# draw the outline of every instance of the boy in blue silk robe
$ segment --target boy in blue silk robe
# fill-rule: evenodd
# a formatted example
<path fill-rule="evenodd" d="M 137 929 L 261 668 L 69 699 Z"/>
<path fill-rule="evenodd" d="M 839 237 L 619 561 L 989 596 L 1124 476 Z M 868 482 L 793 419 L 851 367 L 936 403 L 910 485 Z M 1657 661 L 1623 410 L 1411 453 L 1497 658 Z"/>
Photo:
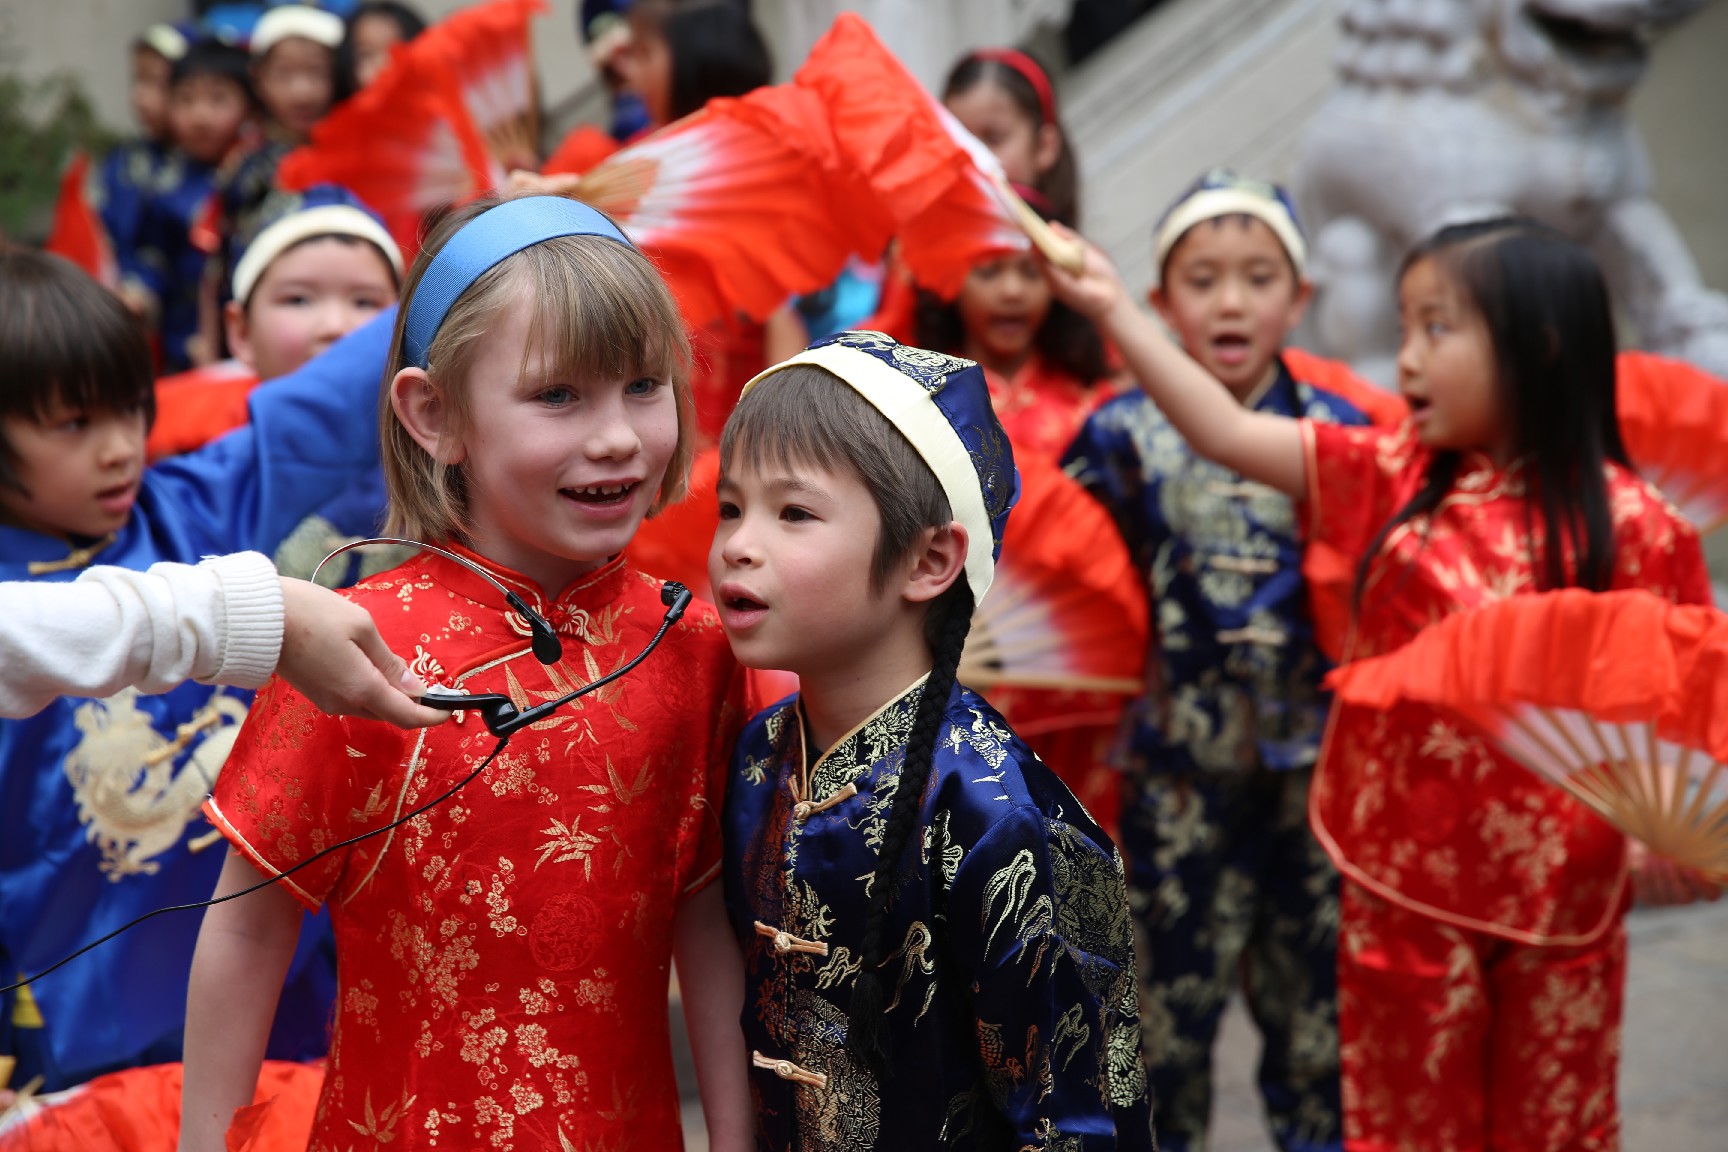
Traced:
<path fill-rule="evenodd" d="M 1110 510 L 1148 582 L 1158 646 L 1146 693 L 1125 714 L 1119 757 L 1125 772 L 1121 829 L 1132 903 L 1143 933 L 1148 1068 L 1162 1149 L 1179 1152 L 1204 1148 L 1211 1106 L 1211 1053 L 1221 1015 L 1231 993 L 1241 986 L 1265 1043 L 1258 1078 L 1272 1134 L 1284 1152 L 1316 1152 L 1341 1148 L 1335 963 L 1338 914 L 1336 874 L 1308 828 L 1305 799 L 1326 721 L 1325 661 L 1314 644 L 1292 501 L 1195 454 L 1147 396 L 1137 390 L 1102 406 L 1066 453 L 1065 468 Z M 1344 424 L 1369 422 L 1351 402 L 1292 378 L 1278 351 L 1308 300 L 1302 236 L 1281 190 L 1216 172 L 1204 178 L 1165 215 L 1156 239 L 1161 278 L 1152 303 L 1190 351 L 1251 409 Z"/>
<path fill-rule="evenodd" d="M 377 391 L 395 310 L 352 334 L 301 370 L 252 393 L 250 424 L 197 451 L 145 469 L 143 444 L 152 408 L 152 379 L 146 342 L 119 301 L 65 261 L 19 250 L 0 251 L 0 360 L 17 366 L 0 397 L 0 579 L 70 581 L 92 563 L 143 569 L 159 561 L 197 562 L 204 555 L 245 550 L 272 553 L 306 516 L 377 469 Z M 250 693 L 190 683 L 162 695 L 142 696 L 129 689 L 105 700 L 60 699 L 29 719 L 0 721 L 0 971 L 5 983 L 36 971 L 145 910 L 207 897 L 225 856 L 198 813 L 250 704 Z M 0 1054 L 17 1055 L 16 1084 L 42 1074 L 49 1091 L 133 1064 L 178 1059 L 197 915 L 157 918 L 19 992 L 0 997 Z M 270 1050 L 284 1059 L 321 1055 L 334 979 L 326 932 L 304 932 Z"/>
<path fill-rule="evenodd" d="M 1018 481 L 1007 439 L 991 410 L 982 372 L 974 363 L 900 345 L 877 333 L 844 333 L 772 368 L 749 384 L 723 435 L 719 525 L 709 569 L 724 627 L 741 663 L 797 672 L 801 691 L 752 720 L 735 753 L 723 821 L 727 899 L 745 950 L 744 1030 L 762 1149 L 1026 1148 L 1151 1149 L 1150 1115 L 1141 1065 L 1131 930 L 1120 861 L 1108 838 L 988 703 L 954 679 L 974 603 L 987 590 Z"/>

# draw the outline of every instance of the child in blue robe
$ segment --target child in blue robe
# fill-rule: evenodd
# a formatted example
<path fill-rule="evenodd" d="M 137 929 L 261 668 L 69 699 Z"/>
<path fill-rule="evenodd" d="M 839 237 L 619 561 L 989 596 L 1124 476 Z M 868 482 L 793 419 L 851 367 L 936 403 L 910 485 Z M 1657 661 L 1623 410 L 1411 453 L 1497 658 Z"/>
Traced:
<path fill-rule="evenodd" d="M 856 331 L 822 342 L 751 381 L 725 429 L 710 574 L 725 630 L 742 664 L 796 672 L 801 691 L 751 721 L 734 756 L 724 815 L 726 891 L 747 968 L 742 1017 L 761 1149 L 1025 1148 L 1151 1149 L 1150 1116 L 1140 1055 L 1131 929 L 1120 860 L 1106 835 L 992 708 L 955 679 L 974 604 L 989 587 L 1018 476 L 978 365 Z"/>
<path fill-rule="evenodd" d="M 197 562 L 202 556 L 250 549 L 271 555 L 302 519 L 376 469 L 379 450 L 377 396 L 394 310 L 360 329 L 297 372 L 252 395 L 251 424 L 184 456 L 144 468 L 144 440 L 154 401 L 148 350 L 135 322 L 116 298 L 63 260 L 17 249 L 0 249 L 0 360 L 12 366 L 0 395 L 0 580 L 70 581 L 92 563 L 143 569 L 159 561 Z M 60 699 L 30 719 L 0 722 L 0 983 L 33 973 L 145 910 L 208 896 L 225 855 L 198 813 L 248 710 L 250 693 L 189 683 L 159 696 L 127 689 L 105 700 Z M 41 1075 L 50 1091 L 135 1063 L 178 1059 L 197 915 L 158 917 L 21 991 L 0 997 L 0 1055 L 18 1056 L 17 1084 Z M 308 931 L 296 960 L 270 1050 L 283 1059 L 321 1055 L 334 979 L 325 932 Z"/>
<path fill-rule="evenodd" d="M 1265 1041 L 1258 1079 L 1272 1133 L 1284 1152 L 1338 1149 L 1341 1141 L 1335 967 L 1338 902 L 1336 874 L 1307 826 L 1306 797 L 1328 711 L 1321 683 L 1328 666 L 1313 642 L 1294 506 L 1288 498 L 1195 454 L 1147 395 L 1137 390 L 1105 404 L 1089 418 L 1064 460 L 1069 471 L 1110 510 L 1148 582 L 1158 640 L 1146 695 L 1129 707 L 1120 754 L 1125 773 L 1121 830 L 1132 901 L 1143 931 L 1148 1067 L 1162 1148 L 1174 1152 L 1204 1149 L 1211 1104 L 1211 1054 L 1220 1016 L 1239 985 Z M 1311 289 L 1303 278 L 1304 248 L 1294 213 L 1273 187 L 1218 173 L 1205 177 L 1164 216 L 1156 242 L 1161 277 L 1152 302 L 1186 347 L 1250 409 L 1335 423 L 1368 423 L 1349 400 L 1295 379 L 1279 354 L 1285 335 L 1300 319 Z"/>

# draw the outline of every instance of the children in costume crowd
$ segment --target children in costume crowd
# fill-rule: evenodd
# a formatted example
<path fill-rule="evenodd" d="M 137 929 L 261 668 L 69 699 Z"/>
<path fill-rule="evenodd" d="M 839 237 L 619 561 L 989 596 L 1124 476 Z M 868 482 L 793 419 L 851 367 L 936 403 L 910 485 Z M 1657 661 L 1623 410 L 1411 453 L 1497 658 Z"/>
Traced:
<path fill-rule="evenodd" d="M 1151 1148 L 1127 905 L 1119 857 L 1105 834 L 987 703 L 955 680 L 974 602 L 987 590 L 1018 483 L 1011 452 L 977 365 L 866 333 L 845 333 L 769 370 L 749 384 L 721 441 L 720 519 L 708 566 L 723 625 L 742 663 L 797 673 L 801 692 L 752 719 L 739 741 L 725 795 L 727 901 L 747 954 L 743 1020 L 761 1148 L 1024 1147 Z"/>
<path fill-rule="evenodd" d="M 235 246 L 238 237 L 257 233 L 267 212 L 277 167 L 287 152 L 306 141 L 314 125 L 327 113 L 336 95 L 336 51 L 345 37 L 345 25 L 335 14 L 303 4 L 286 4 L 267 10 L 258 21 L 250 38 L 251 74 L 264 115 L 262 130 L 223 165 L 205 222 L 216 259 L 204 289 L 202 364 L 218 358 L 223 342 L 221 312 L 233 295 L 227 276 L 237 258 Z"/>
<path fill-rule="evenodd" d="M 1059 293 L 1100 322 L 1173 428 L 1201 455 L 1298 500 L 1305 537 L 1360 560 L 1350 659 L 1396 649 L 1435 618 L 1520 592 L 1567 586 L 1647 589 L 1677 602 L 1709 602 L 1698 535 L 1629 469 L 1616 421 L 1613 328 L 1605 286 L 1593 259 L 1576 244 L 1530 221 L 1499 220 L 1445 228 L 1407 256 L 1399 281 L 1399 385 L 1413 416 L 1397 429 L 1352 427 L 1247 408 L 1135 310 L 1103 256 L 1089 249 L 1082 275 L 1050 271 Z M 1343 875 L 1338 970 L 1346 1148 L 1612 1147 L 1619 1139 L 1615 1084 L 1625 976 L 1626 841 L 1580 803 L 1518 766 L 1469 730 L 1428 707 L 1403 703 L 1387 713 L 1344 707 L 1333 713 L 1309 803 L 1315 833 Z"/>
<path fill-rule="evenodd" d="M 738 1014 L 743 978 L 719 888 L 721 780 L 738 725 L 741 681 L 712 608 L 694 606 L 639 670 L 521 734 L 481 781 L 395 832 L 342 850 L 293 877 L 207 912 L 192 972 L 181 1149 L 220 1149 L 233 1109 L 252 1100 L 266 1020 L 304 907 L 331 907 L 342 985 L 312 1149 L 348 1148 L 356 1135 L 397 1148 L 675 1147 L 680 1125 L 667 1022 L 668 965 L 675 957 L 714 1147 L 743 1149 L 750 1127 Z M 528 642 L 529 627 L 489 579 L 432 551 L 350 593 L 430 684 L 538 701 L 618 668 L 640 649 L 662 619 L 660 584 L 618 559 L 643 517 L 682 495 L 692 451 L 685 336 L 669 292 L 651 265 L 603 215 L 574 201 L 541 195 L 457 209 L 432 233 L 410 273 L 382 405 L 391 530 L 454 551 L 522 599 L 564 637 L 564 658 L 544 665 Z M 473 769 L 494 743 L 472 712 L 419 738 L 384 724 L 325 717 L 283 683 L 266 687 L 205 812 L 234 844 L 218 891 L 231 892 L 431 799 Z"/>
<path fill-rule="evenodd" d="M 972 268 L 958 297 L 946 304 L 933 293 L 919 290 L 914 334 L 918 345 L 976 360 L 985 371 L 993 406 L 1016 449 L 1054 459 L 1061 455 L 1092 411 L 1112 394 L 1104 346 L 1091 322 L 1054 297 L 1037 256 L 1030 252 L 1002 254 Z M 1054 219 L 1049 205 L 1036 189 L 1021 185 L 1016 189 L 1043 218 Z"/>
<path fill-rule="evenodd" d="M 1111 401 L 1090 418 L 1066 455 L 1068 470 L 1109 508 L 1146 579 L 1158 628 L 1146 695 L 1132 705 L 1119 756 L 1125 771 L 1121 838 L 1142 939 L 1148 1026 L 1147 1061 L 1162 1148 L 1178 1152 L 1204 1148 L 1212 1101 L 1211 1055 L 1222 1011 L 1239 984 L 1264 1041 L 1258 1080 L 1273 1135 L 1286 1152 L 1341 1147 L 1335 966 L 1337 874 L 1307 827 L 1307 798 L 1328 709 L 1320 684 L 1328 666 L 1315 647 L 1303 581 L 1296 509 L 1290 498 L 1196 452 L 1146 394 L 1137 391 Z M 1151 302 L 1183 347 L 1243 409 L 1344 426 L 1369 422 L 1350 401 L 1294 377 L 1279 351 L 1309 302 L 1304 239 L 1284 190 L 1219 171 L 1204 176 L 1165 213 L 1154 240 L 1159 282 Z"/>
<path fill-rule="evenodd" d="M 256 384 L 291 373 L 395 302 L 403 269 L 401 253 L 383 225 L 345 191 L 326 184 L 298 194 L 278 194 L 271 202 L 281 213 L 267 220 L 255 237 L 241 237 L 231 278 L 236 296 L 225 307 L 223 320 L 235 359 L 156 382 L 156 416 L 146 447 L 151 460 L 193 449 L 247 421 L 247 398 Z"/>
<path fill-rule="evenodd" d="M 424 18 L 410 6 L 397 0 L 365 0 L 355 6 L 347 18 L 344 36 L 336 52 L 336 64 L 334 102 L 340 102 L 368 85 L 389 60 L 391 50 L 396 44 L 411 41 L 427 28 Z"/>
<path fill-rule="evenodd" d="M 113 295 L 57 257 L 0 249 L 0 360 L 12 367 L 0 398 L 4 453 L 0 482 L 0 580 L 70 581 L 93 562 L 142 569 L 163 560 L 192 564 L 205 555 L 245 550 L 273 554 L 294 526 L 375 468 L 378 454 L 375 391 L 343 384 L 378 376 L 388 332 L 382 319 L 253 399 L 250 426 L 198 451 L 146 468 L 143 448 L 154 404 L 148 348 L 136 322 Z M 31 719 L 0 722 L 0 973 L 32 973 L 145 910 L 204 897 L 220 869 L 197 811 L 247 712 L 248 693 L 190 683 L 157 696 L 125 689 L 103 700 L 57 700 Z M 195 920 L 164 917 L 132 930 L 86 959 L 0 1000 L 0 1053 L 17 1056 L 19 1084 L 40 1074 L 51 1091 L 110 1069 L 178 1057 Z M 269 1050 L 283 1059 L 321 1055 L 333 974 L 309 933 L 307 947 L 290 965 L 290 987 Z"/>
<path fill-rule="evenodd" d="M 140 212 L 133 243 L 128 248 L 116 245 L 125 299 L 135 311 L 151 320 L 159 335 L 163 368 L 170 372 L 184 370 L 193 362 L 199 325 L 199 293 L 206 266 L 206 252 L 194 241 L 192 232 L 212 192 L 218 167 L 236 146 L 254 106 L 245 53 L 216 40 L 195 41 L 173 65 L 168 116 L 175 147 L 158 170 Z"/>

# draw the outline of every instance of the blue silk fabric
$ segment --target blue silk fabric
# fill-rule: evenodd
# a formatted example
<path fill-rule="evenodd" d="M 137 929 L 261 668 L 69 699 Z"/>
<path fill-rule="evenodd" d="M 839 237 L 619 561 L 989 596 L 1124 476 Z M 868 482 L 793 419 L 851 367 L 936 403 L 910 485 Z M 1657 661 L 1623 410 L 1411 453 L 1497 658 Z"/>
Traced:
<path fill-rule="evenodd" d="M 250 692 L 187 684 L 156 697 L 127 690 L 104 701 L 60 699 L 31 719 L 0 721 L 0 972 L 7 982 L 43 967 L 139 914 L 159 906 L 206 899 L 213 891 L 227 848 L 198 813 L 250 704 Z M 300 370 L 252 392 L 251 423 L 194 452 L 147 469 L 131 520 L 88 561 L 140 569 L 159 561 L 195 562 L 205 555 L 252 549 L 272 554 L 312 510 L 334 500 L 376 471 L 379 441 L 377 400 L 394 314 L 391 309 Z M 0 1000 L 0 1049 L 20 1056 L 15 1085 L 42 1073 L 50 1090 L 79 1082 L 96 1073 L 141 1062 L 178 1059 L 190 961 L 202 914 L 194 912 L 157 917 L 33 985 L 28 999 L 13 993 Z M 304 932 L 270 1047 L 272 1055 L 301 1059 L 323 1053 L 334 973 L 326 923 L 322 932 Z M 32 576 L 29 564 L 67 559 L 68 541 L 0 525 L 0 579 L 72 580 L 84 565 Z"/>
<path fill-rule="evenodd" d="M 1066 454 L 1063 467 L 1109 509 L 1150 587 L 1158 657 L 1146 694 L 1129 707 L 1122 752 L 1127 767 L 1152 772 L 1305 768 L 1316 761 L 1330 698 L 1320 689 L 1328 665 L 1315 646 L 1303 579 L 1295 508 L 1291 498 L 1197 455 L 1153 403 L 1138 391 L 1110 401 L 1091 416 Z M 1275 379 L 1253 406 L 1256 411 L 1342 424 L 1367 424 L 1368 418 L 1350 402 L 1293 379 L 1280 361 Z"/>
<path fill-rule="evenodd" d="M 191 240 L 192 227 L 201 218 L 214 188 L 216 170 L 171 150 L 157 168 L 147 194 L 142 198 L 129 253 L 116 240 L 116 257 L 123 278 L 147 288 L 156 297 L 160 310 L 158 322 L 164 371 L 174 373 L 192 367 L 187 343 L 199 330 L 199 290 L 205 273 L 206 253 Z"/>
<path fill-rule="evenodd" d="M 108 153 L 93 180 L 89 181 L 89 200 L 99 216 L 109 240 L 120 272 L 136 280 L 136 247 L 144 212 L 162 173 L 171 164 L 168 146 L 152 140 L 137 138 L 120 142 Z"/>
<path fill-rule="evenodd" d="M 916 832 L 896 877 L 887 923 L 887 1073 L 878 1074 L 844 1047 L 871 882 L 923 683 L 919 682 L 813 761 L 804 786 L 804 735 L 795 696 L 761 713 L 748 725 L 733 759 L 724 814 L 726 900 L 744 948 L 747 979 L 743 1020 L 762 1149 L 1151 1149 L 1150 1114 L 1143 1071 L 1131 932 L 1120 859 L 1108 838 L 984 699 L 957 685 L 950 698 Z"/>

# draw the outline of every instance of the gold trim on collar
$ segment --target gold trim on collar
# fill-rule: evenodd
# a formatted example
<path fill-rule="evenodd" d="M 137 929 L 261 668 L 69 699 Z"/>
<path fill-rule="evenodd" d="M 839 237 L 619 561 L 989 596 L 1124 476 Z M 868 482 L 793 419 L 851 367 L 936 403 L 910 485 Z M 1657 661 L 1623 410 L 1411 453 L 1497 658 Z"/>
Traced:
<path fill-rule="evenodd" d="M 117 533 L 111 533 L 85 547 L 72 549 L 66 557 L 60 560 L 32 561 L 27 564 L 27 575 L 35 576 L 80 569 L 89 566 L 96 555 L 114 543 Z"/>
<path fill-rule="evenodd" d="M 796 707 L 799 726 L 799 742 L 798 746 L 800 771 L 792 777 L 794 800 L 805 800 L 810 798 L 808 792 L 810 776 L 835 752 L 872 722 L 928 680 L 930 673 L 926 672 L 901 691 L 889 699 L 836 740 L 814 762 L 807 762 L 807 742 L 805 738 L 808 726 L 804 715 L 801 696 Z"/>

